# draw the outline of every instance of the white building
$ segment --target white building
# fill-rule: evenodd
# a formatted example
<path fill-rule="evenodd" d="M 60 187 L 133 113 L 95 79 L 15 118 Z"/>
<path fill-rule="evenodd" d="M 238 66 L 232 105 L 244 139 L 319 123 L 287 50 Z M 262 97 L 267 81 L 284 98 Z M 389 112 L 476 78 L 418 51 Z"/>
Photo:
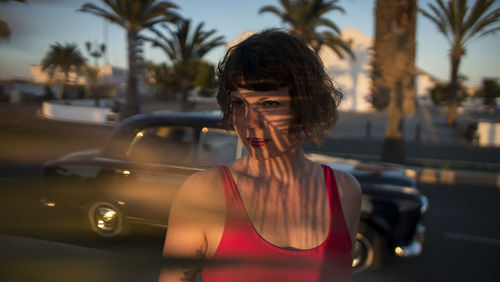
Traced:
<path fill-rule="evenodd" d="M 323 61 L 327 72 L 330 75 L 336 86 L 340 88 L 344 95 L 344 98 L 341 104 L 340 109 L 344 111 L 351 111 L 364 112 L 374 110 L 369 100 L 371 84 L 370 71 L 371 73 L 371 56 L 373 40 L 353 27 L 349 27 L 342 31 L 341 36 L 344 40 L 351 40 L 352 43 L 351 48 L 356 58 L 351 58 L 350 54 L 344 54 L 344 59 L 339 58 L 336 53 L 327 46 L 323 46 L 320 51 L 319 55 Z"/>
<path fill-rule="evenodd" d="M 430 105 L 433 103 L 431 98 L 430 91 L 436 84 L 441 82 L 436 78 L 420 70 L 417 70 L 417 74 L 415 77 L 415 89 L 417 101 L 419 105 Z"/>

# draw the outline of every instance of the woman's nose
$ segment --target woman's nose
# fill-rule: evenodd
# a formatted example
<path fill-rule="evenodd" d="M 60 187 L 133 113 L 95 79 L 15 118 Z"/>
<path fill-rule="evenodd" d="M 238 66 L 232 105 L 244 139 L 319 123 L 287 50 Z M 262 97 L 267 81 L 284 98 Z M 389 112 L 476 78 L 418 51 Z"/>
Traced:
<path fill-rule="evenodd" d="M 262 115 L 256 107 L 257 106 L 249 105 L 246 109 L 245 121 L 247 125 L 248 126 L 252 128 L 262 127 Z"/>

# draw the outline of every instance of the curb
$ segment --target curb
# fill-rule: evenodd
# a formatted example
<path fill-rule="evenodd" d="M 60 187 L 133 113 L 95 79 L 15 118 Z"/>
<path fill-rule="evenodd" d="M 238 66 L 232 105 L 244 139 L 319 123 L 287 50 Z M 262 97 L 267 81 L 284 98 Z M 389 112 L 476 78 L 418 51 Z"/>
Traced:
<path fill-rule="evenodd" d="M 416 171 L 416 179 L 419 183 L 432 184 L 443 184 L 450 185 L 459 184 L 482 185 L 493 186 L 500 189 L 500 173 L 474 172 L 463 170 L 445 170 L 422 168 L 418 168 L 412 167 L 410 168 Z"/>

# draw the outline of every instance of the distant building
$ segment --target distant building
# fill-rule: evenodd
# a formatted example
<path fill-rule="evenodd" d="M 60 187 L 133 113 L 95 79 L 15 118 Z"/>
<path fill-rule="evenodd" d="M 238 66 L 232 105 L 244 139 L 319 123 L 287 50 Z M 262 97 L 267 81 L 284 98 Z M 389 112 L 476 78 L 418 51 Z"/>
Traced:
<path fill-rule="evenodd" d="M 30 75 L 33 82 L 43 84 L 50 84 L 65 80 L 64 79 L 64 74 L 59 68 L 55 68 L 52 73 L 48 70 L 43 70 L 41 65 L 30 65 Z M 70 85 L 86 85 L 86 77 L 82 73 L 75 70 L 76 69 L 71 69 L 68 73 L 67 81 L 66 83 Z"/>
<path fill-rule="evenodd" d="M 128 70 L 107 64 L 95 67 L 98 69 L 98 85 L 103 85 L 115 87 L 115 92 L 118 97 L 124 95 L 126 89 Z M 41 65 L 31 65 L 30 70 L 31 79 L 36 83 L 43 84 L 52 84 L 64 80 L 64 73 L 57 68 L 51 75 L 48 70 L 43 71 Z M 89 86 L 91 82 L 83 70 L 71 69 L 68 75 L 67 84 L 72 85 Z M 147 84 L 139 80 L 139 95 L 143 96 L 150 95 L 152 92 Z"/>

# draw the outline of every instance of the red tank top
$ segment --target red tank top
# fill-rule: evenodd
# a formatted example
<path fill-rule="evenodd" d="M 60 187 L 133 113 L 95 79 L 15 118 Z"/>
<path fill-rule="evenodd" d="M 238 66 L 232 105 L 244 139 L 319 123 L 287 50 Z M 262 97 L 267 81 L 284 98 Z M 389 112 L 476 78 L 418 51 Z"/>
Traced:
<path fill-rule="evenodd" d="M 224 228 L 220 243 L 213 257 L 214 262 L 222 261 L 202 269 L 203 282 L 248 281 L 352 281 L 351 238 L 345 220 L 338 195 L 335 178 L 332 170 L 323 164 L 329 200 L 330 214 L 330 227 L 326 240 L 318 246 L 308 250 L 291 250 L 278 247 L 268 242 L 261 237 L 254 228 L 248 217 L 233 178 L 228 168 L 223 166 L 218 166 L 222 176 L 226 200 L 226 215 Z"/>

